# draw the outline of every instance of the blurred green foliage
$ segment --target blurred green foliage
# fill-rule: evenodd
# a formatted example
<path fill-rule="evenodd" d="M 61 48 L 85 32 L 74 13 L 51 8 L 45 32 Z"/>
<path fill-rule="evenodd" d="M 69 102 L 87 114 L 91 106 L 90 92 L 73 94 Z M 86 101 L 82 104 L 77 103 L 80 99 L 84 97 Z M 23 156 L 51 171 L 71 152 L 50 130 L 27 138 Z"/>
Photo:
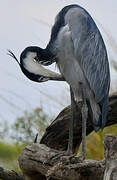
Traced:
<path fill-rule="evenodd" d="M 104 158 L 104 150 L 103 143 L 104 135 L 108 134 L 112 134 L 117 136 L 117 125 L 114 125 L 104 128 L 103 132 L 101 129 L 98 133 L 95 133 L 94 131 L 89 135 L 87 137 L 87 159 L 91 159 L 100 160 Z M 80 150 L 81 152 L 81 148 L 80 146 Z"/>
<path fill-rule="evenodd" d="M 20 169 L 18 165 L 18 159 L 19 155 L 24 148 L 24 145 L 21 146 L 20 144 L 20 146 L 16 145 L 11 145 L 6 143 L 0 142 L 0 166 L 1 166 L 7 169 L 18 171 L 20 171 Z"/>
<path fill-rule="evenodd" d="M 28 112 L 26 111 L 22 117 L 18 118 L 17 119 L 15 123 L 13 124 L 11 128 L 12 128 L 12 133 L 10 137 L 11 137 L 12 141 L 16 143 L 17 144 L 23 144 L 31 142 L 33 142 L 35 138 L 35 136 L 38 132 L 40 138 L 44 132 L 46 127 L 50 124 L 51 119 L 45 114 L 41 108 L 37 108 L 32 111 L 33 112 Z"/>

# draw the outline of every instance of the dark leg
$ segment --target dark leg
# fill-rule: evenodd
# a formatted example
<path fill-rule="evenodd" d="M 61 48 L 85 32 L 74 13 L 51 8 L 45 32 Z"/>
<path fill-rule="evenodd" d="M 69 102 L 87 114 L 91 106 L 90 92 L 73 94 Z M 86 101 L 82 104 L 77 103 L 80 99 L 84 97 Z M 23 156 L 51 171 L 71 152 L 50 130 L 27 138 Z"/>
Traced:
<path fill-rule="evenodd" d="M 74 95 L 72 90 L 70 86 L 71 103 L 71 110 L 70 114 L 69 129 L 69 136 L 68 145 L 67 152 L 65 152 L 59 153 L 54 156 L 53 156 L 44 163 L 49 163 L 49 161 L 53 159 L 54 160 L 60 159 L 60 157 L 64 156 L 68 156 L 72 157 L 73 156 L 69 156 L 73 154 L 73 122 L 75 114 L 77 107 L 77 105 L 74 99 Z"/>
<path fill-rule="evenodd" d="M 72 148 L 73 150 L 73 131 L 74 117 L 75 113 L 76 103 L 74 99 L 74 95 L 71 86 L 70 88 L 71 102 L 71 110 L 70 114 L 69 129 L 69 134 L 68 149 L 67 150 L 68 154 L 72 154 L 73 152 Z"/>
<path fill-rule="evenodd" d="M 85 159 L 86 153 L 86 123 L 88 115 L 88 109 L 86 101 L 86 91 L 84 87 L 83 88 L 83 84 L 81 84 L 82 98 L 83 102 L 82 111 L 82 155 L 83 159 Z"/>

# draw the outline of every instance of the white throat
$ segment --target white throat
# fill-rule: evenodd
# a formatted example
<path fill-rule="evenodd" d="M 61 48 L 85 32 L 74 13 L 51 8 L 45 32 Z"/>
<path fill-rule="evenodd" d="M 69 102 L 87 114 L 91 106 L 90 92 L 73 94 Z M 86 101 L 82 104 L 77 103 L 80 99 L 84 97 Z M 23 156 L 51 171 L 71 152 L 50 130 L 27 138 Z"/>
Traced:
<path fill-rule="evenodd" d="M 31 73 L 38 75 L 42 75 L 48 77 L 62 77 L 61 75 L 50 70 L 46 69 L 40 64 L 38 63 L 40 62 L 35 61 L 34 58 L 35 58 L 37 54 L 34 52 L 28 52 L 26 57 L 23 61 L 23 66 L 24 64 L 25 69 Z"/>

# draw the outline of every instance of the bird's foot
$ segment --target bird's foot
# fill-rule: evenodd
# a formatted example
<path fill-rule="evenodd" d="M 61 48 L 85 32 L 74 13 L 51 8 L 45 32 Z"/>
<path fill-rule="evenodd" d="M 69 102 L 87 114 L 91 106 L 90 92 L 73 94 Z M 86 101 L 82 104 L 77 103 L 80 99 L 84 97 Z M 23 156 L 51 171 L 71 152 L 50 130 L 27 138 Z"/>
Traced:
<path fill-rule="evenodd" d="M 82 161 L 81 162 L 85 160 L 86 158 L 86 154 L 82 152 L 77 158 L 80 160 L 78 161 Z"/>

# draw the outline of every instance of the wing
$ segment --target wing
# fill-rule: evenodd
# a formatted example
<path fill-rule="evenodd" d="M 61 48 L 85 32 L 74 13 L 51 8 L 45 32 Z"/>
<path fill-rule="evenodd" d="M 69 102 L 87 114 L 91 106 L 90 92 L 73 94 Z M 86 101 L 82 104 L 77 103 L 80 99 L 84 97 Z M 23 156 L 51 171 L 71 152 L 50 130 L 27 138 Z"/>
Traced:
<path fill-rule="evenodd" d="M 110 83 L 110 77 L 108 60 L 105 46 L 103 40 L 99 31 L 96 25 L 90 15 L 83 9 L 78 8 L 74 8 L 74 9 L 69 10 L 65 17 L 65 23 L 68 24 L 70 30 L 72 34 L 72 37 L 74 49 L 74 54 L 80 65 L 82 70 L 83 70 L 85 77 L 88 81 L 92 90 L 93 90 L 97 102 L 100 102 L 104 97 L 108 95 Z"/>

